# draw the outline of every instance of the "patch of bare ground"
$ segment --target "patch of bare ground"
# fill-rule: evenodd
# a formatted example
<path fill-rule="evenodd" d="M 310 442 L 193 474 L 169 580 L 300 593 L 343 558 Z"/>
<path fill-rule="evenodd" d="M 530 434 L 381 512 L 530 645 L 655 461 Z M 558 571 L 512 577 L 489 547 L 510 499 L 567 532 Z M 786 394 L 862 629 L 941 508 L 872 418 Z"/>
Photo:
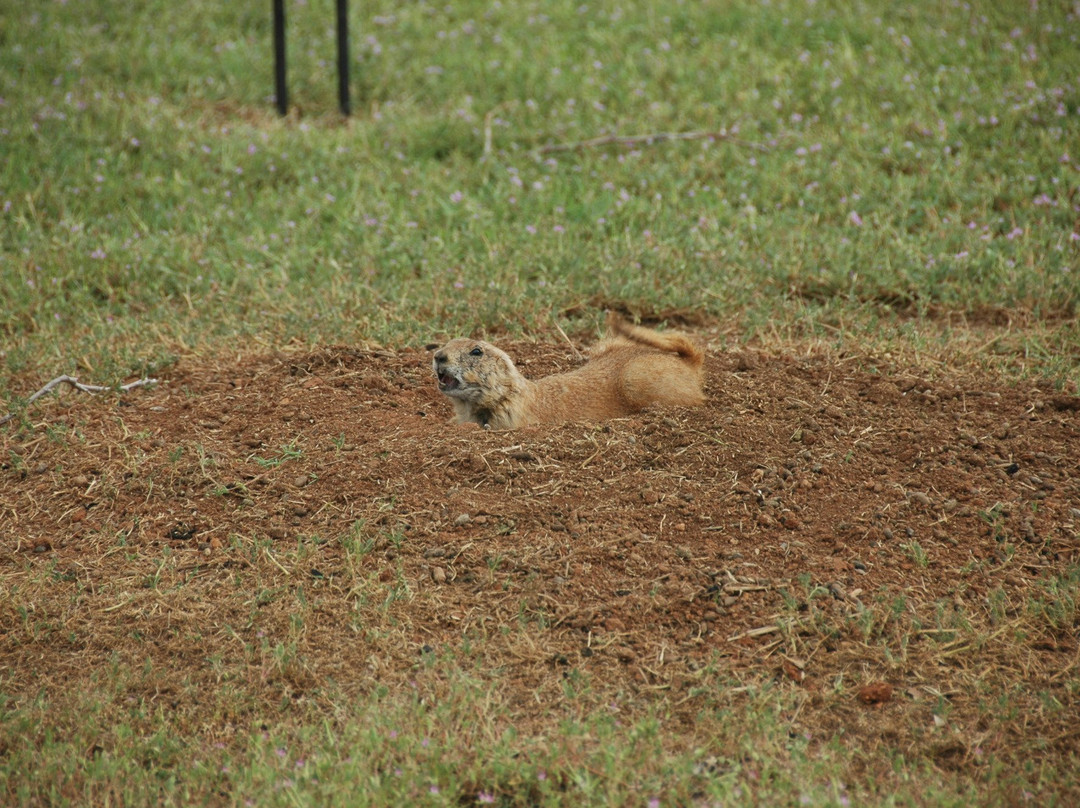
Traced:
<path fill-rule="evenodd" d="M 713 351 L 707 363 L 707 404 L 699 409 L 646 412 L 635 418 L 506 433 L 454 426 L 431 378 L 428 352 L 329 348 L 216 363 L 181 360 L 159 386 L 101 398 L 69 393 L 36 404 L 28 421 L 10 423 L 0 434 L 0 659 L 6 693 L 17 704 L 43 689 L 75 692 L 117 661 L 136 667 L 148 657 L 163 674 L 152 697 L 166 706 L 183 681 L 216 687 L 228 669 L 252 699 L 312 699 L 328 682 L 348 694 L 416 686 L 423 655 L 460 655 L 505 684 L 499 698 L 519 727 L 540 729 L 566 717 L 567 677 L 584 677 L 597 705 L 620 693 L 629 712 L 661 709 L 675 745 L 695 743 L 698 717 L 721 697 L 714 688 L 770 685 L 790 691 L 792 729 L 823 740 L 840 734 L 872 770 L 894 751 L 944 770 L 975 775 L 990 757 L 1015 764 L 1037 744 L 1051 763 L 1076 762 L 1077 611 L 1053 589 L 1080 561 L 1080 438 L 1075 397 L 1029 381 L 1011 382 L 973 372 L 896 366 L 872 358 Z M 531 377 L 570 368 L 575 361 L 565 345 L 506 345 Z M 240 651 L 267 645 L 293 643 L 293 665 L 264 665 Z M 235 715 L 203 716 L 200 731 L 226 739 L 244 724 L 242 704 Z"/>

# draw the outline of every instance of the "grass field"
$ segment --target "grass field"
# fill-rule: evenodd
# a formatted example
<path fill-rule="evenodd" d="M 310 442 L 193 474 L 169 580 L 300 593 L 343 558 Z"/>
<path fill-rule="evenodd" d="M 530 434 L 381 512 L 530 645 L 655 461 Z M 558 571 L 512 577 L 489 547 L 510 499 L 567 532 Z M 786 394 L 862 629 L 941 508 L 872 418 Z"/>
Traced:
<path fill-rule="evenodd" d="M 1080 6 L 1064 0 L 1025 3 L 774 0 L 767 2 L 353 2 L 354 117 L 336 114 L 332 2 L 288 2 L 291 114 L 274 115 L 269 3 L 54 1 L 0 5 L 0 412 L 19 416 L 2 428 L 8 481 L 25 472 L 17 457 L 35 434 L 60 447 L 78 442 L 79 424 L 59 427 L 24 402 L 44 381 L 66 372 L 109 386 L 147 375 L 167 376 L 177 361 L 212 364 L 334 344 L 402 352 L 460 332 L 557 343 L 556 325 L 589 342 L 607 307 L 709 333 L 712 347 L 900 358 L 918 367 L 988 373 L 1005 385 L 1042 384 L 1049 395 L 1076 393 L 1080 364 Z M 674 694 L 597 689 L 594 697 L 563 690 L 573 707 L 523 725 L 513 677 L 484 667 L 485 649 L 407 663 L 439 672 L 436 683 L 401 692 L 407 674 L 365 687 L 313 672 L 299 639 L 314 616 L 301 588 L 294 623 L 281 611 L 280 634 L 208 650 L 184 635 L 200 676 L 161 670 L 161 659 L 105 653 L 76 690 L 22 670 L 0 671 L 0 800 L 16 804 L 357 804 L 794 805 L 1069 804 L 1078 792 L 1076 739 L 1028 733 L 1000 679 L 972 678 L 984 738 L 999 738 L 1012 752 L 951 769 L 882 740 L 886 760 L 868 761 L 837 726 L 812 739 L 791 730 L 802 701 L 783 680 L 728 678 L 720 661 L 711 661 L 695 730 L 672 720 Z M 15 548 L 30 513 L 0 502 L 0 544 L 5 552 L 0 637 L 6 659 L 49 668 L 29 648 L 55 653 L 82 594 L 44 618 L 47 585 L 62 575 Z M 1023 598 L 964 624 L 966 664 L 999 641 L 998 619 L 1007 613 L 1018 644 L 1003 671 L 1024 671 L 1022 638 L 1052 625 L 1064 648 L 1076 648 L 1078 571 L 1073 560 Z M 1043 705 L 1050 716 L 1076 709 L 1080 683 L 1073 654 Z M 925 627 L 898 620 L 883 600 L 865 618 L 885 622 L 890 655 Z M 384 640 L 396 631 L 393 599 L 356 610 Z M 306 682 L 302 701 L 271 685 L 282 678 Z M 204 592 L 246 610 L 253 593 Z M 914 539 L 905 551 L 917 569 L 926 564 Z M 189 445 L 173 464 L 201 456 Z M 249 673 L 236 680 L 231 653 Z M 307 558 L 297 544 L 285 564 Z"/>
<path fill-rule="evenodd" d="M 110 380 L 187 350 L 242 336 L 272 341 L 373 339 L 392 343 L 498 324 L 516 333 L 549 326 L 551 314 L 616 299 L 642 309 L 691 308 L 739 323 L 742 336 L 776 329 L 827 335 L 864 329 L 931 341 L 941 333 L 910 317 L 947 311 L 981 322 L 996 312 L 1061 327 L 1019 348 L 1055 373 L 1067 373 L 1076 342 L 1071 322 L 1077 299 L 1078 61 L 1075 10 L 1065 2 L 1002 9 L 992 5 L 771 3 L 753 6 L 677 3 L 665 12 L 616 4 L 363 4 L 354 11 L 356 117 L 344 123 L 335 116 L 331 4 L 315 2 L 290 8 L 292 96 L 299 109 L 287 122 L 273 116 L 269 15 L 263 7 L 209 4 L 173 9 L 158 3 L 50 3 L 4 17 L 2 139 L 4 359 L 8 367 L 64 368 L 80 357 Z M 731 139 L 541 154 L 536 149 L 600 136 L 682 132 L 725 132 Z"/>

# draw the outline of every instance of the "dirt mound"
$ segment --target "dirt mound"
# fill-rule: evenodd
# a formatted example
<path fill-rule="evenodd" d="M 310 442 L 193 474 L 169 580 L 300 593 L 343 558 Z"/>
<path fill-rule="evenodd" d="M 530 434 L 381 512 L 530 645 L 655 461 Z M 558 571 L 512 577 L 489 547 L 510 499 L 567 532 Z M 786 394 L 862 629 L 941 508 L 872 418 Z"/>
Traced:
<path fill-rule="evenodd" d="M 698 409 L 657 411 L 610 422 L 508 432 L 450 425 L 424 350 L 391 352 L 334 347 L 217 365 L 182 360 L 157 387 L 97 398 L 72 393 L 36 404 L 29 427 L 10 423 L 0 435 L 0 570 L 25 589 L 48 572 L 54 584 L 34 605 L 66 630 L 27 636 L 15 601 L 0 610 L 8 693 L 30 693 L 43 681 L 78 681 L 140 633 L 138 654 L 158 654 L 178 665 L 198 648 L 179 626 L 215 642 L 287 629 L 287 609 L 272 611 L 282 588 L 315 593 L 319 615 L 300 639 L 309 667 L 277 686 L 296 694 L 324 676 L 357 691 L 410 676 L 418 655 L 485 637 L 489 664 L 512 670 L 522 689 L 517 709 L 524 720 L 549 709 L 533 693 L 557 694 L 568 669 L 588 670 L 597 686 L 671 698 L 671 714 L 693 721 L 693 685 L 705 664 L 761 673 L 812 690 L 837 672 L 854 671 L 858 683 L 889 679 L 889 699 L 872 690 L 863 705 L 890 701 L 893 687 L 907 700 L 955 675 L 882 655 L 888 625 L 855 632 L 856 616 L 895 602 L 897 624 L 939 656 L 966 643 L 964 628 L 943 612 L 993 617 L 992 593 L 1018 599 L 1080 559 L 1080 442 L 1074 398 L 1028 381 L 1009 384 L 976 374 L 898 367 L 860 357 L 771 355 L 752 351 L 712 354 L 707 363 L 708 404 Z M 1044 636 L 1031 638 L 1029 682 L 1054 687 L 1051 673 L 1076 655 L 1075 628 L 1047 626 Z M 575 361 L 564 346 L 506 345 L 529 377 L 571 368 Z M 499 627 L 522 622 L 542 627 L 527 640 L 500 641 Z M 849 720 L 819 704 L 818 726 Z M 813 620 L 848 628 L 810 631 Z"/>

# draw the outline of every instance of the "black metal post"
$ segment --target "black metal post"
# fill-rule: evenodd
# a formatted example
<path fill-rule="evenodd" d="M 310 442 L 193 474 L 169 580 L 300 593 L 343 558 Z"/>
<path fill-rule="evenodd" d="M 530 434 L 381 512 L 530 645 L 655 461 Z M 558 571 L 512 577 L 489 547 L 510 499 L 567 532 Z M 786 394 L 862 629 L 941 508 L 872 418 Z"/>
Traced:
<path fill-rule="evenodd" d="M 337 0 L 337 45 L 338 67 L 338 87 L 339 105 L 341 112 L 344 116 L 349 116 L 351 111 L 350 104 L 349 81 L 349 58 L 347 9 L 348 5 L 347 0 Z"/>
<path fill-rule="evenodd" d="M 284 0 L 273 0 L 274 53 L 275 57 L 275 88 L 277 111 L 284 117 L 287 113 L 288 105 L 286 81 L 285 15 Z"/>

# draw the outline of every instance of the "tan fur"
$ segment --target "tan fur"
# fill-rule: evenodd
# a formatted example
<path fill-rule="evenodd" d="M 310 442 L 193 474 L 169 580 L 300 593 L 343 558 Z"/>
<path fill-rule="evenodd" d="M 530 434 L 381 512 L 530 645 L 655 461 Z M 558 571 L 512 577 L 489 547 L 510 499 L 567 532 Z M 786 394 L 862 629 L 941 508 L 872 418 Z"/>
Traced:
<path fill-rule="evenodd" d="M 433 366 L 441 391 L 451 399 L 458 423 L 474 422 L 495 429 L 513 429 L 534 424 L 570 421 L 592 421 L 628 415 L 654 404 L 695 406 L 703 402 L 702 383 L 703 350 L 688 337 L 682 334 L 662 333 L 632 325 L 611 313 L 608 318 L 609 337 L 592 349 L 590 359 L 582 368 L 533 381 L 524 378 L 508 355 L 490 343 L 462 338 L 452 340 L 434 353 Z"/>

